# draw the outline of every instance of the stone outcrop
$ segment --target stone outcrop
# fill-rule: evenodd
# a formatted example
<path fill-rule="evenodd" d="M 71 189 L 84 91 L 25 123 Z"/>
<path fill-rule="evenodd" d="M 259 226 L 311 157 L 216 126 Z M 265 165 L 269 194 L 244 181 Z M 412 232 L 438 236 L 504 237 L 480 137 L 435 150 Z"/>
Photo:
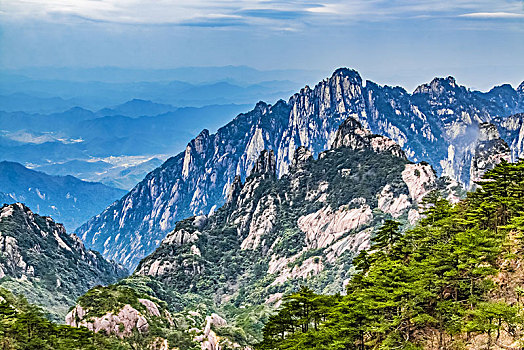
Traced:
<path fill-rule="evenodd" d="M 511 116 L 507 118 L 502 118 L 497 121 L 498 128 L 500 132 L 501 138 L 507 142 L 510 147 L 511 153 L 511 161 L 514 162 L 518 161 L 520 159 L 524 159 L 524 113 L 520 113 Z M 524 83 L 519 87 L 524 90 L 522 87 Z"/>
<path fill-rule="evenodd" d="M 79 305 L 76 305 L 67 315 L 65 319 L 66 324 L 75 327 L 85 327 L 94 332 L 103 332 L 108 335 L 115 335 L 120 338 L 129 337 L 135 330 L 143 334 L 148 332 L 150 326 L 146 317 L 130 305 L 126 304 L 121 309 L 116 312 L 109 312 L 99 317 L 91 317 L 87 311 Z M 148 311 L 154 316 L 160 317 L 160 313 L 157 306 L 152 301 L 145 299 L 140 299 L 140 302 L 145 305 Z"/>
<path fill-rule="evenodd" d="M 472 157 L 470 169 L 470 182 L 469 187 L 471 188 L 476 181 L 479 181 L 485 172 L 492 169 L 503 160 L 509 162 L 512 160 L 510 148 L 505 141 L 501 139 L 496 126 L 488 123 L 484 123 L 479 126 L 480 128 L 478 140 Z"/>
<path fill-rule="evenodd" d="M 365 199 L 359 198 L 354 202 L 359 206 L 350 209 L 350 205 L 341 206 L 336 211 L 332 211 L 329 207 L 325 207 L 318 211 L 298 218 L 297 226 L 306 234 L 306 244 L 309 249 L 317 249 L 327 247 L 347 233 L 371 222 L 373 216 L 371 208 L 366 203 Z"/>
<path fill-rule="evenodd" d="M 363 128 L 360 122 L 350 117 L 341 124 L 337 132 L 336 132 L 334 140 L 331 146 L 332 149 L 343 147 L 347 147 L 353 149 L 371 149 L 376 152 L 387 152 L 401 158 L 406 158 L 406 157 L 400 146 L 395 142 L 389 138 L 384 136 L 372 134 L 369 130 Z"/>
<path fill-rule="evenodd" d="M 88 319 L 84 319 L 87 315 L 81 306 L 76 306 L 66 317 L 66 324 L 75 327 L 85 327 L 90 330 L 96 332 L 103 332 L 109 335 L 115 335 L 121 338 L 128 337 L 136 330 L 140 333 L 146 333 L 149 329 L 149 325 L 145 317 L 142 315 L 135 309 L 129 305 L 126 305 L 116 313 L 108 313 L 100 317 L 93 317 Z"/>
<path fill-rule="evenodd" d="M 200 335 L 195 337 L 195 341 L 200 342 L 202 350 L 221 350 L 222 348 L 219 338 L 213 330 L 212 328 L 217 328 L 222 327 L 227 325 L 227 321 L 218 315 L 213 313 L 209 316 L 206 316 L 204 328 Z"/>
<path fill-rule="evenodd" d="M 412 200 L 417 203 L 421 201 L 425 195 L 429 193 L 432 190 L 436 188 L 436 183 L 437 177 L 435 172 L 429 164 L 425 163 L 421 163 L 417 164 L 407 164 L 404 171 L 402 173 L 402 179 L 406 184 L 409 190 L 409 194 Z"/>
<path fill-rule="evenodd" d="M 276 161 L 274 153 L 272 150 L 263 150 L 255 163 L 251 172 L 251 175 L 258 175 L 275 176 L 276 172 Z"/>

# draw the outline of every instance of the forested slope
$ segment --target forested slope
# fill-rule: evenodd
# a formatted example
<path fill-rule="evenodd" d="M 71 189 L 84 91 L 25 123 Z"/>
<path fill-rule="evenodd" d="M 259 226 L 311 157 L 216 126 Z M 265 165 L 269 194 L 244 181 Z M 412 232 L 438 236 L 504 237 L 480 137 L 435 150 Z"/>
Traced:
<path fill-rule="evenodd" d="M 288 296 L 277 314 L 272 316 L 264 329 L 264 341 L 257 345 L 259 349 L 506 349 L 521 349 L 524 342 L 524 312 L 522 298 L 524 282 L 522 264 L 524 221 L 524 162 L 513 164 L 504 162 L 487 173 L 481 182 L 481 188 L 453 207 L 436 193 L 426 197 L 426 217 L 414 228 L 401 235 L 395 221 L 387 221 L 377 234 L 369 251 L 362 252 L 354 261 L 359 271 L 349 282 L 346 295 L 317 295 L 305 287 L 298 293 Z"/>

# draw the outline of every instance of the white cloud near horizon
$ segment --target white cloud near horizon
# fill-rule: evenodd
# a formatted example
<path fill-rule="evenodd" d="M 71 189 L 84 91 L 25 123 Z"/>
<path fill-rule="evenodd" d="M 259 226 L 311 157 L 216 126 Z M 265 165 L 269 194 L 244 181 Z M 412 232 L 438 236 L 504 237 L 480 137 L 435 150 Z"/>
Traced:
<path fill-rule="evenodd" d="M 494 19 L 519 18 L 523 18 L 524 20 L 524 13 L 520 13 L 500 12 L 476 12 L 474 13 L 468 13 L 459 15 L 459 17 L 475 18 L 484 19 Z"/>
<path fill-rule="evenodd" d="M 378 21 L 391 19 L 428 16 L 429 17 L 447 16 L 463 18 L 506 19 L 521 18 L 524 14 L 522 1 L 514 0 L 458 0 L 452 1 L 430 0 L 401 0 L 392 2 L 388 0 L 324 0 L 320 1 L 308 0 L 299 1 L 253 0 L 195 0 L 189 1 L 167 0 L 3 0 L 0 21 L 40 20 L 54 22 L 68 22 L 78 20 L 137 25 L 178 25 L 213 26 L 264 25 L 277 22 L 286 22 L 286 27 L 292 27 L 294 22 L 336 20 Z"/>
<path fill-rule="evenodd" d="M 326 71 L 343 66 L 356 68 L 375 81 L 409 87 L 438 75 L 455 75 L 474 87 L 489 87 L 499 82 L 521 83 L 524 74 L 524 66 L 520 61 L 524 51 L 523 0 L 224 0 L 0 0 L 0 68 L 47 66 L 52 67 L 97 67 L 104 66 L 152 68 L 167 68 L 189 66 L 213 66 L 244 65 L 262 69 L 283 69 L 296 68 Z"/>

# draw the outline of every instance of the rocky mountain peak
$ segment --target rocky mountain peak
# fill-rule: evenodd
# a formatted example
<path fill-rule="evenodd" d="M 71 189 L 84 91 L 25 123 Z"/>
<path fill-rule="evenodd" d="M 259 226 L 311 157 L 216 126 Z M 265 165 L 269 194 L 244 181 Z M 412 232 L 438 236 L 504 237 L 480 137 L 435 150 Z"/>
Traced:
<path fill-rule="evenodd" d="M 350 117 L 345 120 L 339 127 L 335 135 L 335 138 L 331 146 L 332 149 L 343 147 L 349 147 L 354 149 L 363 148 L 367 146 L 366 141 L 364 137 L 372 134 L 367 130 L 363 129 L 360 122 Z"/>
<path fill-rule="evenodd" d="M 266 114 L 269 109 L 271 106 L 266 103 L 263 101 L 259 101 L 255 106 L 254 111 L 257 111 L 262 114 Z"/>
<path fill-rule="evenodd" d="M 251 172 L 251 175 L 265 175 L 276 176 L 276 161 L 275 156 L 273 150 L 263 150 L 257 160 Z"/>
<path fill-rule="evenodd" d="M 477 138 L 478 124 L 500 117 L 522 112 L 524 94 L 470 92 L 464 87 L 458 86 L 454 78 L 438 78 L 418 88 L 419 94 L 413 95 L 401 88 L 382 86 L 367 81 L 364 87 L 360 75 L 351 69 L 341 68 L 314 86 L 305 87 L 290 97 L 287 102 L 281 101 L 273 105 L 258 103 L 254 110 L 241 114 L 212 135 L 200 135 L 205 153 L 197 154 L 193 143 L 183 152 L 167 161 L 161 168 L 152 172 L 127 195 L 78 229 L 78 233 L 88 246 L 103 251 L 105 256 L 120 261 L 133 269 L 141 258 L 152 252 L 169 231 L 183 218 L 212 212 L 226 202 L 229 191 L 236 175 L 246 180 L 263 149 L 273 149 L 276 159 L 277 176 L 281 177 L 290 173 L 296 149 L 304 145 L 316 158 L 334 144 L 339 126 L 346 121 L 347 139 L 340 130 L 336 146 L 354 142 L 380 153 L 389 152 L 404 158 L 404 152 L 412 162 L 428 161 L 437 171 L 465 184 L 460 175 L 470 171 L 462 166 L 460 145 L 465 143 L 471 151 Z M 518 130 L 512 129 L 510 142 L 513 149 L 524 149 L 524 142 L 520 142 Z M 500 132 L 505 139 L 507 132 L 501 128 Z M 475 131 L 475 137 L 469 137 L 470 131 Z M 437 99 L 434 94 L 444 93 Z"/>
<path fill-rule="evenodd" d="M 503 91 L 513 92 L 515 91 L 511 85 L 509 84 L 501 84 L 503 85 L 496 86 L 491 89 L 490 92 L 493 92 L 498 90 Z"/>
<path fill-rule="evenodd" d="M 359 121 L 349 117 L 340 125 L 338 131 L 336 132 L 334 140 L 330 149 L 334 149 L 342 147 L 346 147 L 357 150 L 360 149 L 370 149 L 378 153 L 385 152 L 390 153 L 401 158 L 406 159 L 406 157 L 400 146 L 391 139 L 384 136 L 372 134 L 369 130 L 363 128 Z"/>
<path fill-rule="evenodd" d="M 440 78 L 436 77 L 429 83 L 423 84 L 417 87 L 413 93 L 414 94 L 428 94 L 433 98 L 437 98 L 443 94 L 448 91 L 452 91 L 461 86 L 456 83 L 455 77 L 449 76 L 445 78 Z"/>
<path fill-rule="evenodd" d="M 99 253 L 86 249 L 78 237 L 67 234 L 63 225 L 54 222 L 51 218 L 33 213 L 28 207 L 21 203 L 3 205 L 0 210 L 0 288 L 6 283 L 10 284 L 10 288 L 20 288 L 31 292 L 25 295 L 29 301 L 45 305 L 53 317 L 60 319 L 67 313 L 68 303 L 74 302 L 77 297 L 95 285 L 111 283 L 127 275 L 127 271 L 116 264 L 105 260 Z"/>
<path fill-rule="evenodd" d="M 349 80 L 353 83 L 360 85 L 362 85 L 362 79 L 360 75 L 356 70 L 344 67 L 336 70 L 334 72 L 331 77 L 332 79 L 338 77 L 344 78 Z"/>
<path fill-rule="evenodd" d="M 208 129 L 203 129 L 199 134 L 192 142 L 194 146 L 195 151 L 199 153 L 204 153 L 205 147 L 210 136 L 210 133 Z"/>

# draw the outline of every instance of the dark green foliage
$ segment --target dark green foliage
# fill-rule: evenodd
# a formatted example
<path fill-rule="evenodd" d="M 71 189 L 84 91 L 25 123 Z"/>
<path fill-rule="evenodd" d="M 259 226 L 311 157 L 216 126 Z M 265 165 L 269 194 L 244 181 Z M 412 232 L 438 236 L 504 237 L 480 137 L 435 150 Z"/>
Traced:
<path fill-rule="evenodd" d="M 396 222 L 387 220 L 376 236 L 370 253 L 364 252 L 354 261 L 361 271 L 353 277 L 347 287 L 347 295 L 339 298 L 326 308 L 327 303 L 315 304 L 317 298 L 322 297 L 305 290 L 290 296 L 277 315 L 272 316 L 264 328 L 264 340 L 257 348 L 264 349 L 415 349 L 422 348 L 429 335 L 434 333 L 440 348 L 449 348 L 454 341 L 460 342 L 461 336 L 468 338 L 476 334 L 486 335 L 489 348 L 499 337 L 502 330 L 511 331 L 523 326 L 519 317 L 520 305 L 489 299 L 497 286 L 491 279 L 499 270 L 504 241 L 509 230 L 522 230 L 524 207 L 524 161 L 514 165 L 504 162 L 485 175 L 480 188 L 454 207 L 434 192 L 425 201 L 427 215 L 418 225 L 401 236 Z M 317 313 L 321 315 L 319 323 L 306 316 Z"/>
<path fill-rule="evenodd" d="M 94 333 L 84 328 L 76 328 L 63 325 L 58 325 L 47 320 L 40 308 L 30 304 L 22 297 L 16 297 L 5 289 L 0 289 L 0 337 L 0 345 L 1 349 L 10 350 L 34 350 L 36 349 L 43 350 L 126 350 L 132 348 L 117 339 Z"/>
<path fill-rule="evenodd" d="M 124 305 L 128 304 L 137 309 L 143 309 L 144 307 L 138 302 L 139 294 L 132 288 L 116 284 L 105 287 L 101 286 L 94 287 L 78 299 L 78 304 L 87 309 L 89 309 L 90 316 L 99 317 L 109 312 L 115 312 L 121 309 Z"/>
<path fill-rule="evenodd" d="M 373 244 L 373 248 L 383 251 L 387 253 L 390 251 L 394 244 L 398 243 L 402 235 L 398 228 L 402 225 L 398 222 L 393 220 L 386 220 L 382 227 L 377 231 L 376 236 L 372 240 Z"/>

